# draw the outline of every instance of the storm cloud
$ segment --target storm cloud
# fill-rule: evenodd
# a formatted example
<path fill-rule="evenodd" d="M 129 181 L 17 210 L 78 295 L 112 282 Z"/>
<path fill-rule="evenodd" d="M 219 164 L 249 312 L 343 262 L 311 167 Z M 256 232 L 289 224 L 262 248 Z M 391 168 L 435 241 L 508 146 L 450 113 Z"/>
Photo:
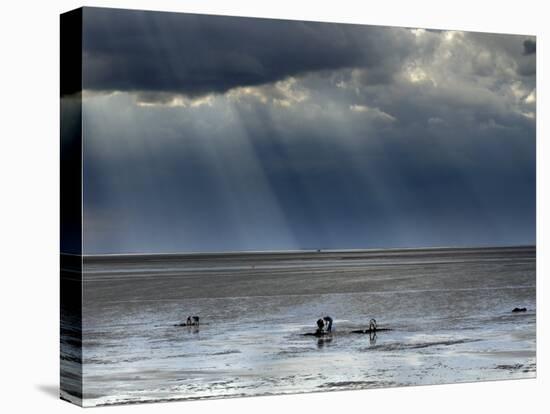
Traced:
<path fill-rule="evenodd" d="M 533 37 L 429 30 L 85 8 L 84 19 L 84 249 L 88 253 L 161 252 L 290 249 L 497 245 L 532 244 L 535 240 L 535 186 L 536 51 L 532 49 Z"/>
<path fill-rule="evenodd" d="M 523 42 L 524 50 L 524 54 L 526 55 L 530 55 L 536 53 L 536 43 L 534 40 L 528 39 Z"/>
<path fill-rule="evenodd" d="M 109 90 L 182 93 L 188 95 L 198 95 L 213 92 L 224 92 L 234 87 L 260 85 L 309 72 L 359 66 L 370 68 L 375 72 L 378 80 L 389 79 L 402 58 L 409 53 L 412 40 L 410 33 L 403 29 L 372 28 L 365 30 L 365 26 L 293 21 L 137 11 L 86 8 L 84 12 L 85 88 L 93 90 Z"/>

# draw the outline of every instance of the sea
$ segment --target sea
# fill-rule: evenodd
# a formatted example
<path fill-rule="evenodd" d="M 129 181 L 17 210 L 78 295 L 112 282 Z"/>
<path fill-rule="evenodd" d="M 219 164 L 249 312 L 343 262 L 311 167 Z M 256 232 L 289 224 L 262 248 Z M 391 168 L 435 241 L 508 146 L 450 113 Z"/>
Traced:
<path fill-rule="evenodd" d="M 113 255 L 84 256 L 82 299 L 82 405 L 89 406 L 158 401 L 264 395 L 528 378 L 536 377 L 536 248 L 528 246 L 499 248 L 456 248 L 346 251 L 250 252 L 211 254 Z M 332 334 L 321 337 L 306 336 L 316 330 L 316 321 L 326 315 L 334 319 Z M 70 371 L 80 361 L 71 361 L 70 339 L 62 349 L 66 357 L 61 370 Z M 379 328 L 391 329 L 373 334 L 358 334 L 351 331 L 368 328 L 370 318 L 375 318 Z M 200 316 L 200 326 L 179 326 L 190 316 Z M 62 319 L 62 343 L 70 329 L 70 319 Z M 77 398 L 65 389 L 61 397 L 71 400 Z M 526 308 L 525 312 L 511 312 L 515 308 Z"/>

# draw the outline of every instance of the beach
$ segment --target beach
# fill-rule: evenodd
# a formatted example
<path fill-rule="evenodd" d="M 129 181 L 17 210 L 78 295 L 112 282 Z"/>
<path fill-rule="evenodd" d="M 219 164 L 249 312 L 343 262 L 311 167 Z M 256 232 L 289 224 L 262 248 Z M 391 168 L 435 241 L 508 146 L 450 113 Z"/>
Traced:
<path fill-rule="evenodd" d="M 263 252 L 249 253 L 85 256 L 83 263 L 83 313 L 82 317 L 83 405 L 88 406 L 150 401 L 244 396 L 527 378 L 536 377 L 536 251 L 534 247 L 508 248 L 424 249 L 349 251 Z M 315 320 L 328 314 L 334 319 L 333 334 L 318 338 L 303 334 L 316 331 Z M 374 335 L 350 333 L 354 330 L 367 328 L 370 318 L 376 318 L 379 327 L 393 329 Z M 200 315 L 200 326 L 177 326 L 193 315 Z M 512 313 L 513 307 L 525 307 L 527 311 Z"/>

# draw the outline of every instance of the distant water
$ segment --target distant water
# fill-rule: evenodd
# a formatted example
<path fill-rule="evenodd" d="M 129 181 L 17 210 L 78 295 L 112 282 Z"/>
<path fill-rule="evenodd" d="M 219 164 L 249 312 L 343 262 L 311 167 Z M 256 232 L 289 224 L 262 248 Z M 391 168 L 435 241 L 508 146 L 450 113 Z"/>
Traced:
<path fill-rule="evenodd" d="M 83 363 L 85 406 L 158 400 L 258 395 L 536 377 L 535 247 L 518 248 L 413 250 L 360 252 L 319 252 L 284 254 L 262 254 L 123 256 L 87 257 L 84 262 Z M 314 331 L 316 319 L 326 315 L 334 317 L 334 333 L 331 338 L 319 339 L 301 334 Z M 377 318 L 380 327 L 393 328 L 374 337 L 349 332 L 367 326 L 369 318 Z M 189 315 L 201 315 L 201 328 L 174 327 Z M 513 307 L 527 307 L 526 313 L 511 313 Z M 70 353 L 68 349 L 63 367 L 70 367 Z"/>

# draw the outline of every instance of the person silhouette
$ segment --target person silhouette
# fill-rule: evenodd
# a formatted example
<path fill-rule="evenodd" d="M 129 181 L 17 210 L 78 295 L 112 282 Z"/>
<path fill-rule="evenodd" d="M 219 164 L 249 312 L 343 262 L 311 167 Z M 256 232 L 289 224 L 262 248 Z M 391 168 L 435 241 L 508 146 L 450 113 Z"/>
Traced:
<path fill-rule="evenodd" d="M 325 316 L 323 319 L 326 324 L 326 332 L 331 332 L 332 328 L 333 320 L 330 316 Z"/>
<path fill-rule="evenodd" d="M 377 326 L 377 324 L 376 319 L 372 318 L 369 322 L 369 331 L 374 332 L 376 332 Z"/>
<path fill-rule="evenodd" d="M 324 320 L 321 318 L 317 320 L 317 327 L 316 334 L 320 335 L 323 334 L 323 330 L 325 325 Z"/>

